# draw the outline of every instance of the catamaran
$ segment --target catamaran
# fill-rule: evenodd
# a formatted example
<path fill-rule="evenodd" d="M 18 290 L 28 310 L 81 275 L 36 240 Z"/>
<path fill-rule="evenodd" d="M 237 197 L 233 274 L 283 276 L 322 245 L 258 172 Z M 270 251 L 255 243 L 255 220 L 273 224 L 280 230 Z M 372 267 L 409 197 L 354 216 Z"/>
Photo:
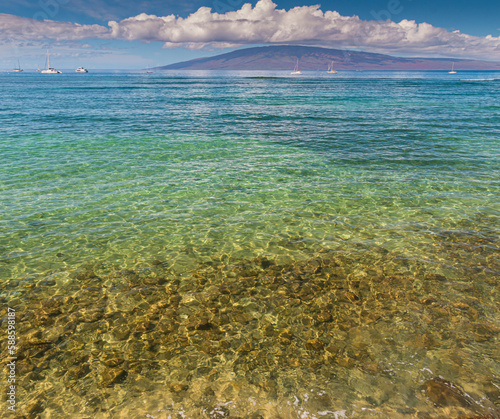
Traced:
<path fill-rule="evenodd" d="M 333 61 L 329 64 L 328 68 L 327 73 L 334 74 L 338 73 L 336 72 L 338 71 L 334 70 L 333 65 Z"/>
<path fill-rule="evenodd" d="M 454 71 L 454 63 L 452 63 L 452 68 L 450 72 L 449 70 L 449 74 L 455 74 L 458 72 Z"/>
<path fill-rule="evenodd" d="M 303 73 L 299 70 L 299 61 L 297 57 L 297 61 L 294 69 L 291 73 L 293 75 L 299 75 Z"/>
<path fill-rule="evenodd" d="M 13 69 L 14 72 L 23 72 L 23 69 L 21 69 L 20 64 L 18 59 L 18 67 Z"/>
<path fill-rule="evenodd" d="M 47 49 L 47 69 L 41 71 L 42 74 L 59 74 L 62 72 L 60 71 L 50 67 L 49 56 L 49 52 Z"/>

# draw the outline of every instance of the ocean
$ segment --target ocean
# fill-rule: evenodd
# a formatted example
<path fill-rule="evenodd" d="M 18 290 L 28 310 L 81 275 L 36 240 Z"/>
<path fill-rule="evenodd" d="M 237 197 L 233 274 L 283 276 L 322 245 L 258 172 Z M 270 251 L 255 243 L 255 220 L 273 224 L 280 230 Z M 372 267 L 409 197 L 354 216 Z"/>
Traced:
<path fill-rule="evenodd" d="M 80 75 L 70 71 L 57 75 L 0 73 L 0 276 L 2 333 L 7 337 L 8 309 L 15 310 L 16 411 L 31 417 L 283 418 L 404 417 L 500 417 L 500 72 L 343 72 L 333 75 L 319 71 L 292 77 L 288 72 L 92 72 Z M 6 337 L 0 343 L 2 357 L 9 350 Z"/>

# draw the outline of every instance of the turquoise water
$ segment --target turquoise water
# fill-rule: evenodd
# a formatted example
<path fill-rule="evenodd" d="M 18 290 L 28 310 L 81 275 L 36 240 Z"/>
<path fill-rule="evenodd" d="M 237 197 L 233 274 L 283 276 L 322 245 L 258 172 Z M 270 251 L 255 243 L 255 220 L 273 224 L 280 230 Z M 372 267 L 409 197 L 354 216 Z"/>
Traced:
<path fill-rule="evenodd" d="M 66 408 L 65 414 L 76 414 L 88 401 L 87 389 L 104 387 L 106 403 L 84 412 L 92 417 L 159 412 L 165 417 L 183 409 L 189 417 L 219 417 L 193 402 L 203 394 L 205 381 L 212 383 L 210 408 L 224 406 L 232 417 L 302 417 L 364 415 L 369 408 L 385 417 L 424 414 L 499 414 L 500 356 L 498 352 L 500 273 L 499 241 L 500 225 L 500 72 L 462 72 L 454 76 L 437 72 L 345 72 L 334 76 L 315 72 L 294 78 L 284 73 L 191 72 L 177 73 L 4 74 L 0 74 L 0 260 L 3 302 L 19 306 L 18 311 L 34 309 L 59 295 L 74 298 L 91 284 L 108 296 L 102 309 L 110 331 L 116 326 L 107 317 L 119 312 L 143 320 L 137 313 L 140 301 L 120 299 L 142 284 L 156 287 L 145 300 L 149 306 L 165 300 L 166 307 L 176 306 L 177 333 L 191 338 L 189 345 L 161 343 L 161 319 L 154 318 L 144 335 L 131 334 L 127 341 L 130 346 L 156 333 L 152 354 L 185 347 L 155 370 L 158 377 L 139 387 L 129 365 L 122 381 L 102 386 L 101 354 L 123 346 L 111 337 L 100 344 L 89 337 L 75 345 L 89 358 L 90 369 L 64 390 L 58 388 L 52 375 L 57 368 L 37 365 L 42 377 L 19 398 L 23 410 L 36 398 L 42 417 Z M 445 322 L 417 356 L 408 349 L 408 335 L 389 351 L 382 344 L 370 357 L 372 364 L 379 365 L 378 356 L 395 365 L 380 372 L 347 361 L 334 363 L 343 372 L 315 365 L 302 372 L 311 384 L 327 394 L 329 402 L 310 405 L 300 392 L 300 379 L 284 385 L 285 378 L 311 353 L 312 339 L 319 339 L 326 348 L 335 335 L 321 323 L 292 331 L 304 355 L 278 373 L 269 366 L 254 367 L 266 377 L 252 394 L 248 370 L 239 377 L 233 357 L 241 356 L 237 349 L 222 355 L 195 349 L 196 338 L 185 323 L 200 313 L 185 308 L 211 287 L 198 280 L 196 291 L 188 287 L 193 278 L 212 278 L 214 287 L 249 277 L 257 278 L 254 292 L 222 303 L 217 313 L 239 306 L 245 307 L 262 292 L 281 290 L 266 285 L 262 278 L 292 269 L 302 272 L 320 255 L 343 255 L 344 285 L 356 278 L 357 288 L 375 274 L 369 270 L 378 265 L 386 278 L 402 277 L 396 286 L 389 280 L 371 295 L 401 286 L 401 295 L 378 298 L 385 318 L 389 303 L 400 301 L 413 320 L 391 317 L 378 335 L 381 343 L 395 327 L 424 337 L 428 331 L 418 329 L 430 294 L 452 323 L 457 311 L 477 310 L 468 320 L 464 339 L 448 333 Z M 280 311 L 274 305 L 267 310 L 252 308 L 256 323 L 244 323 L 235 335 L 263 349 L 266 338 L 253 336 L 275 315 L 276 336 L 292 327 L 298 312 L 285 309 L 285 326 L 280 325 Z M 373 335 L 379 321 L 354 325 L 341 316 L 333 328 L 348 335 L 341 340 L 354 349 L 377 348 L 377 343 L 355 343 Z M 203 355 L 208 368 L 217 356 L 225 356 L 216 381 L 201 371 L 191 379 L 182 372 L 188 358 Z M 428 394 L 433 385 L 443 387 L 439 375 L 463 390 L 445 403 Z M 44 385 L 61 394 L 76 385 L 74 411 L 40 393 Z M 445 364 L 457 342 L 473 367 L 431 367 L 429 363 Z M 64 359 L 69 341 L 76 339 L 78 325 L 46 344 Z M 71 314 L 86 305 L 77 304 L 50 316 L 55 327 L 66 327 Z M 281 269 L 270 271 L 267 262 L 250 275 L 239 268 L 263 256 Z M 314 296 L 315 306 L 331 312 L 341 297 L 325 302 L 325 289 Z M 163 295 L 172 283 L 179 285 L 180 307 Z M 166 282 L 145 282 L 141 275 L 152 270 Z M 26 336 L 40 328 L 40 323 L 20 323 Z M 414 374 L 408 365 L 397 374 L 395 364 L 408 362 L 417 359 Z M 213 342 L 233 336 L 222 324 Z M 130 396 L 139 388 L 144 405 L 131 403 Z M 210 269 L 231 270 L 231 275 L 214 276 Z M 410 399 L 401 396 L 398 383 L 409 388 Z M 250 393 L 223 390 L 229 383 Z M 303 302 L 296 308 L 303 314 L 312 307 Z M 316 357 L 327 359 L 330 353 L 313 350 Z M 335 274 L 320 275 L 331 286 Z M 382 397 L 374 393 L 385 384 L 388 389 Z M 474 385 L 468 381 L 472 370 L 477 374 Z M 339 261 L 328 260 L 324 266 L 339 266 Z M 81 330 L 91 336 L 99 327 L 91 328 Z M 318 376 L 329 375 L 330 388 Z M 173 382 L 188 389 L 172 390 Z M 156 406 L 167 388 L 163 406 Z M 247 400 L 261 400 L 257 409 Z M 429 377 L 421 377 L 425 369 L 433 370 Z M 359 320 L 361 314 L 353 308 L 351 314 Z M 215 308 L 204 305 L 213 316 Z"/>

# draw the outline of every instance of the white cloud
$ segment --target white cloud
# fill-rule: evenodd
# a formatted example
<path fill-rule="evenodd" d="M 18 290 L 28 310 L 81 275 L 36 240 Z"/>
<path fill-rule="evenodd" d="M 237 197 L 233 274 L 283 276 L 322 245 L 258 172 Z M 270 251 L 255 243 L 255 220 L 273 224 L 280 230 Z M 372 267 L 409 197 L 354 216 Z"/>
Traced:
<path fill-rule="evenodd" d="M 48 39 L 72 41 L 77 40 L 109 37 L 109 29 L 99 25 L 81 25 L 77 23 L 63 22 L 47 20 L 38 20 L 0 13 L 0 40 L 4 42 L 9 41 L 18 43 L 29 40 L 41 40 Z"/>
<path fill-rule="evenodd" d="M 100 38 L 152 42 L 162 42 L 166 48 L 180 47 L 193 49 L 210 48 L 225 48 L 229 46 L 257 44 L 296 44 L 348 48 L 357 48 L 373 52 L 428 56 L 457 56 L 488 59 L 500 59 L 500 37 L 476 37 L 456 31 L 452 32 L 424 23 L 418 24 L 414 21 L 404 20 L 398 23 L 391 21 L 364 21 L 355 16 L 342 16 L 336 11 L 322 11 L 319 6 L 302 6 L 288 10 L 278 9 L 271 0 L 260 0 L 254 7 L 245 3 L 240 10 L 227 12 L 223 14 L 215 13 L 206 6 L 185 18 L 172 15 L 161 17 L 144 13 L 119 21 L 109 21 L 108 28 L 98 25 L 80 25 L 73 23 L 49 21 L 36 21 L 9 15 L 0 15 L 0 37 L 11 36 L 20 31 L 21 26 L 32 29 L 31 35 L 21 31 L 21 36 L 30 36 L 37 39 L 46 38 L 74 40 Z"/>

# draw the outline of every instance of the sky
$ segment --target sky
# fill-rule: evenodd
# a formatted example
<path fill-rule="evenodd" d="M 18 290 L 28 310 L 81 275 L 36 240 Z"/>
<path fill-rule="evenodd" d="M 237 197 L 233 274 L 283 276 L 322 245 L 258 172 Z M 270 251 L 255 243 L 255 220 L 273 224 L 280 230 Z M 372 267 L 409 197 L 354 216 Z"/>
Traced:
<path fill-rule="evenodd" d="M 238 48 L 260 45 L 309 45 L 358 50 L 401 56 L 471 58 L 500 61 L 500 1 L 487 0 L 466 1 L 462 0 L 350 0 L 317 2 L 306 0 L 262 0 L 247 2 L 239 0 L 0 0 L 0 69 L 12 69 L 19 63 L 27 70 L 45 66 L 45 50 L 50 49 L 52 66 L 62 69 L 83 66 L 90 69 L 143 69 L 231 51 Z"/>

